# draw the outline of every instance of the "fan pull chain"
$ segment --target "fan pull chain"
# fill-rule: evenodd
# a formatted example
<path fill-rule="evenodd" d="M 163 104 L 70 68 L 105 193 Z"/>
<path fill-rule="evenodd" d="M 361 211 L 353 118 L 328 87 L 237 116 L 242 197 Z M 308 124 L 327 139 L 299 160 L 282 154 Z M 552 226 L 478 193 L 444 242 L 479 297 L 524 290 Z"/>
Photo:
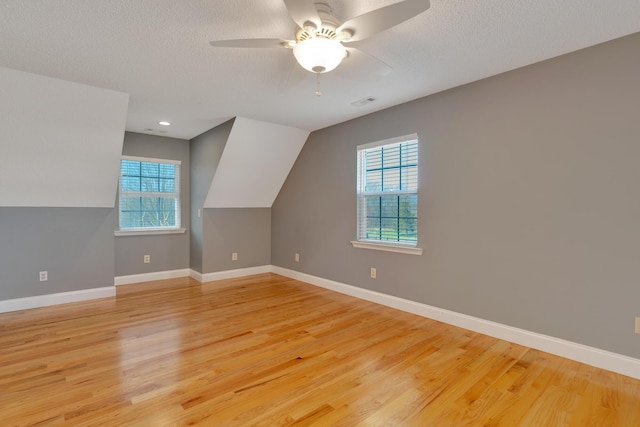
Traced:
<path fill-rule="evenodd" d="M 320 88 L 320 73 L 316 73 L 317 81 L 317 86 L 316 90 L 315 95 L 319 97 L 320 96 L 322 96 L 322 92 Z"/>

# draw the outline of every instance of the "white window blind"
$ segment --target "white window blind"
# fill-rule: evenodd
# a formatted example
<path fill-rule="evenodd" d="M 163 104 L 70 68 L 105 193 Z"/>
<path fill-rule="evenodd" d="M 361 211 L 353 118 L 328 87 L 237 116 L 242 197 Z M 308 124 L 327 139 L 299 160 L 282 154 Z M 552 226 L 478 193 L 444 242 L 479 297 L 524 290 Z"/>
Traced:
<path fill-rule="evenodd" d="M 121 162 L 121 171 L 119 191 L 119 226 L 121 230 L 136 229 L 150 229 L 179 228 L 181 223 L 180 182 L 180 161 L 123 156 Z"/>
<path fill-rule="evenodd" d="M 358 180 L 357 184 L 358 214 L 357 237 L 358 241 L 415 246 L 417 242 L 418 196 L 418 136 L 414 134 L 358 147 Z"/>

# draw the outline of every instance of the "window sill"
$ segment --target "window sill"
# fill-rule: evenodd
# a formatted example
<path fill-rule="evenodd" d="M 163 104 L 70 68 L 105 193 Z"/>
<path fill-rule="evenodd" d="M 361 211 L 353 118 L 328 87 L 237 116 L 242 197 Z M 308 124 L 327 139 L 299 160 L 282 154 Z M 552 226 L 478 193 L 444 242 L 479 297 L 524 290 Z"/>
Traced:
<path fill-rule="evenodd" d="M 385 251 L 399 253 L 414 255 L 422 255 L 423 249 L 412 246 L 398 245 L 374 242 L 356 241 L 351 241 L 352 247 L 359 248 Z"/>
<path fill-rule="evenodd" d="M 177 234 L 182 234 L 186 232 L 185 228 L 151 228 L 149 229 L 133 229 L 115 230 L 114 233 L 115 236 L 129 236 L 152 235 Z"/>

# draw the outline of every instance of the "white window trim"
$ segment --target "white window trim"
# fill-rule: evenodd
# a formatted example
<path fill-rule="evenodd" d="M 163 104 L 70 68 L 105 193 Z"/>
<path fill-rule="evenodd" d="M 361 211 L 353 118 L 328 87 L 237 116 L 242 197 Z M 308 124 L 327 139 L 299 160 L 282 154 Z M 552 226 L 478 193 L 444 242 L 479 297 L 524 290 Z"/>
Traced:
<path fill-rule="evenodd" d="M 128 229 L 121 229 L 115 230 L 114 235 L 119 237 L 122 236 L 128 236 L 151 235 L 176 234 L 181 234 L 186 232 L 186 228 L 132 228 Z"/>
<path fill-rule="evenodd" d="M 158 228 L 129 228 L 123 229 L 119 228 L 114 231 L 114 236 L 118 237 L 127 236 L 153 235 L 182 234 L 186 232 L 186 228 L 178 227 L 160 227 Z M 154 158 L 122 155 L 120 160 L 129 160 L 133 161 L 157 163 L 172 164 L 176 165 L 180 167 L 180 174 L 182 174 L 182 162 L 179 160 Z M 120 188 L 121 184 L 120 182 L 122 171 L 120 168 L 120 175 L 118 183 L 118 223 L 120 220 Z M 180 224 L 182 221 L 182 199 L 182 192 L 180 191 L 176 194 L 180 203 L 180 212 L 177 213 L 180 217 Z M 176 193 L 156 193 L 160 196 L 164 196 Z M 178 184 L 181 185 L 181 176 L 178 176 Z"/>
<path fill-rule="evenodd" d="M 418 140 L 418 134 L 416 133 L 406 135 L 397 137 L 390 138 L 383 140 L 359 145 L 355 148 L 359 151 L 360 150 L 374 148 L 385 145 L 404 142 L 411 140 Z"/>
<path fill-rule="evenodd" d="M 423 249 L 416 246 L 412 244 L 406 245 L 397 244 L 383 243 L 376 241 L 357 240 L 350 242 L 353 247 L 356 248 L 385 251 L 391 252 L 414 255 L 422 255 Z"/>
<path fill-rule="evenodd" d="M 392 242 L 372 240 L 363 240 L 350 241 L 351 245 L 355 248 L 384 251 L 398 253 L 416 255 L 422 255 L 424 249 L 417 247 L 417 243 Z M 413 140 L 418 140 L 418 133 L 413 133 L 404 136 L 394 137 L 379 141 L 359 145 L 356 147 L 357 151 L 374 148 L 381 146 Z M 417 194 L 417 191 L 400 191 L 396 194 Z M 358 212 L 357 214 L 357 221 L 361 220 Z M 359 181 L 363 177 L 358 177 Z M 358 193 L 357 197 L 362 196 Z"/>
<path fill-rule="evenodd" d="M 166 159 L 150 158 L 146 157 L 132 156 L 122 155 L 121 158 L 123 160 L 127 160 L 143 162 L 160 163 L 179 165 L 181 165 L 181 160 Z"/>

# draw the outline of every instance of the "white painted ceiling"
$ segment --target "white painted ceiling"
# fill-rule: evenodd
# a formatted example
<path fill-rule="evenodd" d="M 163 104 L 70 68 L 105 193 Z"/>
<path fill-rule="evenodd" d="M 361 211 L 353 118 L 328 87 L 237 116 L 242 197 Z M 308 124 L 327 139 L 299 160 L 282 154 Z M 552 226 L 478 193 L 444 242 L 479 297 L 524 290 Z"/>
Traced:
<path fill-rule="evenodd" d="M 203 206 L 207 208 L 242 208 L 271 207 L 307 139 L 309 132 L 295 128 L 237 117 L 234 122 Z"/>
<path fill-rule="evenodd" d="M 123 141 L 123 128 L 125 124 L 129 96 L 125 93 L 102 89 L 0 67 L 0 206 L 23 207 L 113 207 L 115 203 Z"/>
<path fill-rule="evenodd" d="M 296 27 L 280 0 L 0 0 L 0 66 L 129 93 L 130 99 L 126 130 L 189 139 L 233 117 L 237 116 L 309 130 L 315 130 L 400 103 L 626 35 L 640 31 L 640 0 L 432 0 L 428 11 L 398 26 L 358 43 L 361 49 L 376 56 L 393 67 L 394 71 L 386 77 L 377 77 L 349 66 L 348 60 L 335 70 L 320 77 L 323 96 L 315 97 L 315 76 L 301 70 L 288 49 L 235 49 L 213 48 L 207 43 L 212 40 L 243 38 L 292 38 Z M 334 15 L 343 20 L 395 2 L 391 0 L 326 0 L 334 10 Z M 371 96 L 377 98 L 376 102 L 356 108 L 350 103 Z M 172 121 L 172 126 L 160 129 L 159 120 Z"/>

